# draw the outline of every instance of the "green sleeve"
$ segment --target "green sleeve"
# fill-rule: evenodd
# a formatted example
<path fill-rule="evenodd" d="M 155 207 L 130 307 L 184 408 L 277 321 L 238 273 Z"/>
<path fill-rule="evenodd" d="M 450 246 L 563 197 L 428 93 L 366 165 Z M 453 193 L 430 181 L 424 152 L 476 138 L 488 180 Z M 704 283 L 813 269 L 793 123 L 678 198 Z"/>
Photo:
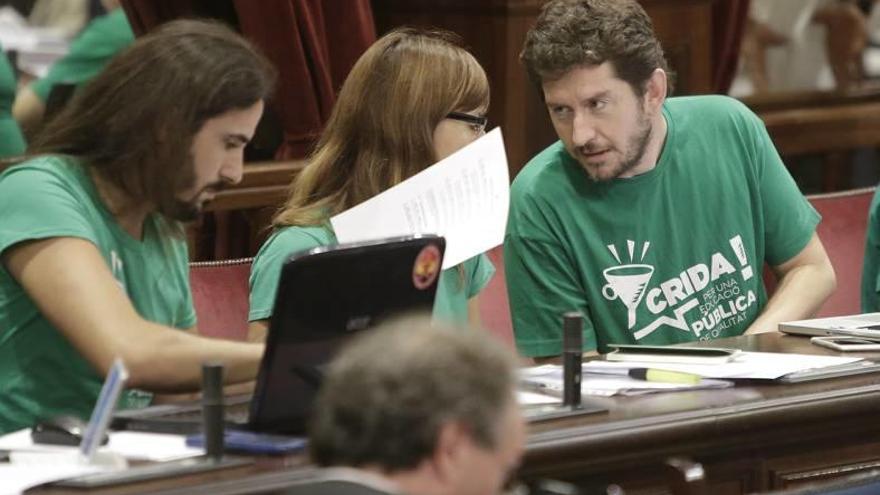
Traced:
<path fill-rule="evenodd" d="M 464 267 L 468 278 L 467 291 L 466 295 L 467 299 L 471 299 L 477 295 L 486 287 L 492 278 L 495 272 L 494 266 L 486 254 L 481 254 L 464 262 Z"/>
<path fill-rule="evenodd" d="M 96 234 L 87 217 L 87 213 L 83 210 L 82 199 L 77 197 L 77 192 L 70 188 L 64 177 L 44 169 L 38 169 L 25 166 L 17 166 L 9 169 L 0 177 L 0 209 L 3 219 L 0 223 L 0 254 L 10 247 L 20 242 L 55 237 L 76 237 L 85 239 L 97 245 L 98 241 Z"/>
<path fill-rule="evenodd" d="M 17 123 L 11 115 L 4 115 L 0 114 L 0 158 L 22 155 L 25 151 L 26 147 L 26 143 L 23 135 Z"/>
<path fill-rule="evenodd" d="M 0 115 L 8 115 L 11 110 L 12 103 L 15 97 L 17 84 L 14 70 L 0 44 Z"/>
<path fill-rule="evenodd" d="M 180 295 L 179 303 L 172 327 L 183 329 L 188 329 L 197 326 L 197 318 L 194 306 L 189 275 L 189 258 L 188 249 L 185 241 L 176 239 L 172 241 L 174 244 L 174 258 L 175 264 L 178 268 L 176 275 Z"/>
<path fill-rule="evenodd" d="M 25 141 L 17 122 L 12 118 L 11 110 L 16 90 L 16 82 L 15 73 L 0 45 L 0 158 L 19 155 L 25 152 Z"/>
<path fill-rule="evenodd" d="M 574 264 L 565 249 L 556 241 L 536 200 L 532 197 L 518 190 L 515 184 L 511 192 L 511 206 L 504 246 L 505 273 L 513 326 L 517 348 L 522 355 L 530 357 L 560 355 L 562 347 L 562 315 L 567 312 L 577 311 L 586 316 L 584 330 L 584 350 L 591 350 L 597 347 L 596 335 L 589 318 L 589 309 L 584 288 L 571 268 Z"/>
<path fill-rule="evenodd" d="M 134 35 L 122 8 L 118 8 L 112 12 L 93 20 L 71 44 L 69 52 L 51 66 L 47 75 L 31 84 L 31 88 L 38 97 L 45 102 L 53 85 L 57 83 L 70 83 L 78 85 L 92 78 L 104 68 L 114 55 L 129 45 L 134 41 Z"/>
<path fill-rule="evenodd" d="M 880 311 L 880 187 L 878 187 L 870 207 L 867 230 L 865 252 L 861 285 L 861 306 L 864 313 Z"/>
<path fill-rule="evenodd" d="M 750 114 L 754 142 L 755 146 L 753 150 L 757 163 L 764 224 L 765 246 L 765 260 L 772 266 L 777 266 L 791 259 L 802 251 L 811 239 L 821 218 L 802 193 L 784 165 L 763 124 L 757 116 Z"/>
<path fill-rule="evenodd" d="M 249 281 L 250 287 L 250 304 L 248 320 L 253 321 L 267 319 L 271 317 L 281 269 L 285 260 L 293 253 L 324 245 L 329 242 L 309 234 L 308 230 L 297 227 L 286 227 L 274 232 L 260 249 L 253 262 Z"/>

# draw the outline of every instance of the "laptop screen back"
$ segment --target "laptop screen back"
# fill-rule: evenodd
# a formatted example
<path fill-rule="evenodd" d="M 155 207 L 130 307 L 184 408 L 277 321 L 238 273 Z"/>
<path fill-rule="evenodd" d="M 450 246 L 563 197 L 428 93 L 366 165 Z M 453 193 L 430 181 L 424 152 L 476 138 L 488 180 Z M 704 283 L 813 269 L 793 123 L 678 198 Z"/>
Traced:
<path fill-rule="evenodd" d="M 322 370 L 342 343 L 354 333 L 371 327 L 393 315 L 432 310 L 445 245 L 442 237 L 421 236 L 318 248 L 291 256 L 282 269 L 265 351 L 250 412 L 249 429 L 286 433 L 303 433 L 321 380 Z"/>

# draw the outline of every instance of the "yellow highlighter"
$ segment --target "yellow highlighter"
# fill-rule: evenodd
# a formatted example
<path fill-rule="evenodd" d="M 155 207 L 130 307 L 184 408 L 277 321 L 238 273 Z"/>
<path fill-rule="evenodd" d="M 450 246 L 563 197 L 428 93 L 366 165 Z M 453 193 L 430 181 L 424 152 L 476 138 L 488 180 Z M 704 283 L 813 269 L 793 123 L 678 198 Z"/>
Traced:
<path fill-rule="evenodd" d="M 631 368 L 627 370 L 627 375 L 632 378 L 646 381 L 657 382 L 673 383 L 691 385 L 699 384 L 701 380 L 701 376 L 696 374 L 659 369 L 647 368 Z"/>

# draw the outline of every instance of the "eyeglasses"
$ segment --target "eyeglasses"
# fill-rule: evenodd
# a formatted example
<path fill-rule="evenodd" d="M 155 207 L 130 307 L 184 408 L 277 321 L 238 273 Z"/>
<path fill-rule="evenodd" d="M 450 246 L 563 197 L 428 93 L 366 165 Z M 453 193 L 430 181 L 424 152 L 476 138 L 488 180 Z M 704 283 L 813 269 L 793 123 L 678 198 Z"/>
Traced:
<path fill-rule="evenodd" d="M 458 112 L 451 112 L 445 117 L 450 119 L 457 120 L 468 123 L 476 134 L 481 134 L 485 133 L 488 122 L 487 116 L 479 116 Z"/>

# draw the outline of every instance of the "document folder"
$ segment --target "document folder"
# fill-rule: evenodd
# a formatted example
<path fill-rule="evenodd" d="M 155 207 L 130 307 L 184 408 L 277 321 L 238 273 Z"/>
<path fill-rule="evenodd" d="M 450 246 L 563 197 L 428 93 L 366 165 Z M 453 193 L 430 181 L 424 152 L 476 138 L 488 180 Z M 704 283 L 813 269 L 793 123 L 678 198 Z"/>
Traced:
<path fill-rule="evenodd" d="M 757 352 L 742 352 L 734 362 L 719 364 L 670 364 L 645 363 L 644 366 L 651 366 L 668 370 L 696 374 L 705 378 L 786 383 L 792 383 L 880 371 L 880 364 L 860 358 L 837 356 L 805 354 Z M 583 366 L 586 373 L 591 367 L 604 368 L 632 367 L 639 365 L 634 362 L 617 362 L 594 360 Z"/>
<path fill-rule="evenodd" d="M 793 372 L 780 377 L 776 381 L 783 383 L 797 383 L 821 379 L 833 378 L 880 371 L 880 363 L 864 360 L 854 362 L 840 365 L 809 369 L 803 371 Z"/>

